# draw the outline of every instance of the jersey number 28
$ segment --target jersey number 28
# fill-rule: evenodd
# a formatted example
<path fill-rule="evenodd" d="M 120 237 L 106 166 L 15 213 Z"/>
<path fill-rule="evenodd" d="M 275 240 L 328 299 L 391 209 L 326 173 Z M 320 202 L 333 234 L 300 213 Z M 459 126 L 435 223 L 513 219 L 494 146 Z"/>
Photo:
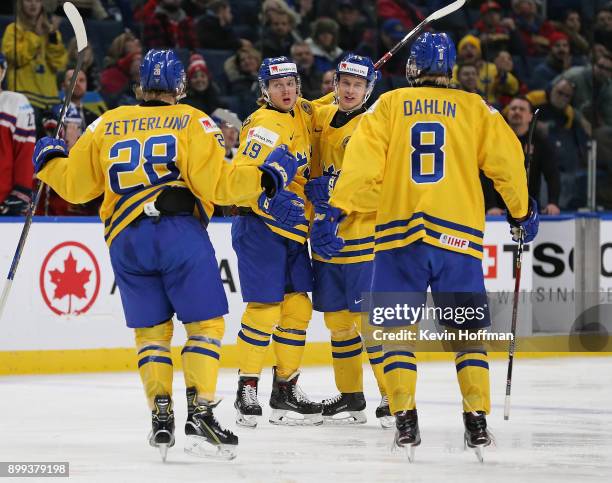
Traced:
<path fill-rule="evenodd" d="M 127 194 L 139 189 L 178 179 L 181 174 L 175 164 L 177 151 L 176 144 L 176 139 L 174 135 L 161 135 L 149 137 L 143 142 L 136 139 L 130 139 L 117 142 L 110 147 L 109 154 L 110 161 L 117 160 L 109 168 L 109 180 L 112 191 L 118 194 Z M 135 173 L 141 166 L 149 183 L 140 182 L 124 185 L 120 181 L 120 173 Z M 166 173 L 160 176 L 154 165 L 159 166 Z M 127 152 L 127 156 L 122 155 L 122 152 Z M 142 179 L 142 176 L 136 176 L 137 179 Z M 141 158 L 145 159 L 141 165 Z M 120 157 L 127 160 L 118 160 Z"/>
<path fill-rule="evenodd" d="M 411 127 L 411 175 L 414 182 L 419 184 L 430 183 L 435 183 L 439 181 L 444 177 L 445 171 L 445 154 L 444 150 L 445 140 L 445 128 L 443 124 L 436 122 L 418 122 Z"/>

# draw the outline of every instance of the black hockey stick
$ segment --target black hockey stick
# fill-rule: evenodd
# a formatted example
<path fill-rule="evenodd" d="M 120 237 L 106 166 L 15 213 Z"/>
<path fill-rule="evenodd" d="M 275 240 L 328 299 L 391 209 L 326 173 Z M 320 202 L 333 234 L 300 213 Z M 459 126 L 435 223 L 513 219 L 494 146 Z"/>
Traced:
<path fill-rule="evenodd" d="M 509 420 L 513 364 L 516 341 L 516 332 L 518 309 L 518 302 L 520 294 L 520 286 L 522 262 L 522 257 L 524 245 L 524 232 L 521 227 L 515 261 L 515 285 L 514 289 L 513 302 L 511 326 L 511 332 L 512 336 L 509 344 L 508 357 L 508 367 L 507 374 L 506 391 L 504 407 L 504 420 Z M 533 136 L 539 112 L 537 108 L 533 115 L 529 129 L 526 162 L 527 182 L 529 184 L 529 176 L 533 152 Z"/>
<path fill-rule="evenodd" d="M 70 83 L 68 91 L 64 93 L 65 97 L 58 122 L 53 134 L 53 137 L 57 139 L 66 114 L 67 109 L 70 103 L 78 75 L 83 63 L 84 57 L 84 52 L 87 45 L 87 37 L 83 20 L 77 9 L 72 3 L 66 2 L 63 6 L 64 11 L 74 31 L 77 43 L 77 48 L 78 52 L 77 61 Z M 2 316 L 19 262 L 27 239 L 37 205 L 44 186 L 44 182 L 40 181 L 37 189 L 30 203 L 29 209 L 9 271 L 0 299 L 0 321 Z"/>
<path fill-rule="evenodd" d="M 447 16 L 461 8 L 466 2 L 466 0 L 457 0 L 452 3 L 432 13 L 408 33 L 390 50 L 377 61 L 374 66 L 375 70 L 379 70 L 396 52 L 404 46 L 412 39 L 421 33 L 421 31 L 425 28 L 432 22 Z"/>

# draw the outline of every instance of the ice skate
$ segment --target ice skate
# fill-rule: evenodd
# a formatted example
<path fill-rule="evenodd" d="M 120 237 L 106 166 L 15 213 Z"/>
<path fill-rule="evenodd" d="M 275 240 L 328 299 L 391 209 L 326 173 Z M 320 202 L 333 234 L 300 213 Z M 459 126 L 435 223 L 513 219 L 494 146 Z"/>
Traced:
<path fill-rule="evenodd" d="M 188 415 L 185 427 L 185 432 L 187 439 L 185 446 L 185 452 L 194 456 L 224 460 L 231 460 L 235 458 L 237 454 L 238 437 L 228 430 L 222 428 L 213 413 L 213 409 L 218 405 L 220 401 L 214 402 L 202 402 L 197 399 L 197 393 L 195 388 L 187 388 L 188 410 Z"/>
<path fill-rule="evenodd" d="M 376 417 L 379 421 L 380 424 L 383 429 L 392 429 L 395 425 L 395 418 L 392 416 L 390 411 L 388 398 L 385 394 L 381 399 L 380 403 L 375 412 Z"/>
<path fill-rule="evenodd" d="M 483 458 L 484 448 L 490 445 L 492 441 L 491 435 L 487 428 L 485 413 L 481 411 L 477 412 L 467 412 L 463 413 L 463 418 L 465 427 L 464 438 L 464 448 L 468 447 L 474 449 L 476 456 L 481 463 L 485 460 Z"/>
<path fill-rule="evenodd" d="M 238 388 L 236 398 L 234 405 L 236 409 L 236 424 L 243 427 L 250 428 L 255 428 L 257 425 L 257 418 L 262 415 L 262 408 L 257 398 L 258 377 L 250 376 L 239 376 Z"/>
<path fill-rule="evenodd" d="M 163 395 L 157 395 L 154 400 L 154 407 L 152 413 L 152 430 L 149 435 L 149 444 L 159 449 L 162 461 L 166 461 L 168 448 L 172 447 L 175 443 L 174 428 L 175 430 L 174 417 L 171 396 Z"/>
<path fill-rule="evenodd" d="M 416 409 L 396 413 L 395 417 L 396 423 L 396 431 L 392 448 L 392 450 L 396 450 L 401 449 L 405 450 L 409 461 L 414 462 L 415 449 L 421 442 L 417 413 Z"/>
<path fill-rule="evenodd" d="M 367 420 L 364 410 L 366 406 L 365 398 L 362 392 L 354 393 L 341 393 L 331 398 L 322 401 L 322 415 L 325 424 L 365 424 Z"/>
<path fill-rule="evenodd" d="M 299 372 L 295 372 L 285 381 L 279 379 L 276 373 L 276 369 L 274 366 L 273 371 L 274 375 L 272 393 L 270 399 L 270 406 L 273 410 L 269 420 L 271 424 L 296 426 L 299 425 L 319 425 L 323 423 L 322 410 L 322 405 L 311 401 L 307 397 L 297 384 Z M 296 417 L 292 414 L 296 414 L 302 417 Z"/>

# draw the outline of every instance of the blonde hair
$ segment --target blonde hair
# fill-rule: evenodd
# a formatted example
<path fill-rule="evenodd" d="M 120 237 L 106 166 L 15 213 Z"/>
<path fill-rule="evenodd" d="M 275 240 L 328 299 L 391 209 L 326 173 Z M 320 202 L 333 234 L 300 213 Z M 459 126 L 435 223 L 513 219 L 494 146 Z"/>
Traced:
<path fill-rule="evenodd" d="M 107 52 L 107 55 L 104 60 L 104 65 L 107 67 L 111 65 L 116 64 L 126 54 L 125 49 L 127 43 L 138 39 L 132 32 L 127 31 L 114 38 Z"/>

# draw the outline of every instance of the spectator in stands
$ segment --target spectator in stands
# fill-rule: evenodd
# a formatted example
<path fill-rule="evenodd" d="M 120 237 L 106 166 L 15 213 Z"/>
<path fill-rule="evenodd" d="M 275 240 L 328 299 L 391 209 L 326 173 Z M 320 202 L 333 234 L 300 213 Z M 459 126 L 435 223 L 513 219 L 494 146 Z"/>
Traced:
<path fill-rule="evenodd" d="M 7 85 L 10 90 L 24 93 L 35 109 L 43 110 L 58 102 L 58 97 L 56 78 L 57 72 L 65 68 L 67 60 L 67 54 L 58 27 L 61 19 L 54 15 L 49 19 L 43 9 L 42 0 L 18 0 L 16 22 L 8 25 L 5 30 L 2 40 L 2 51 L 6 57 L 9 67 L 7 74 Z"/>
<path fill-rule="evenodd" d="M 472 35 L 465 35 L 458 44 L 457 55 L 460 63 L 473 63 L 478 69 L 478 89 L 484 93 L 484 97 L 490 104 L 499 105 L 501 104 L 500 98 L 504 96 L 513 96 L 519 93 L 519 80 L 511 73 L 513 66 L 511 56 L 504 56 L 496 58 L 496 63 L 490 63 L 482 60 L 481 44 L 480 40 L 476 37 Z M 454 67 L 453 74 L 453 81 L 457 84 L 457 66 Z"/>
<path fill-rule="evenodd" d="M 85 73 L 87 80 L 87 88 L 91 91 L 97 91 L 100 87 L 100 73 L 95 58 L 93 50 L 89 44 L 84 51 L 83 62 L 81 70 Z M 73 69 L 76 65 L 78 53 L 77 48 L 76 37 L 73 37 L 68 44 L 68 59 L 67 66 Z"/>
<path fill-rule="evenodd" d="M 610 2 L 596 13 L 594 28 L 594 41 L 605 46 L 608 50 L 612 50 L 612 2 Z"/>
<path fill-rule="evenodd" d="M 237 36 L 232 27 L 233 18 L 230 5 L 227 0 L 214 0 L 208 3 L 208 7 L 203 15 L 197 19 L 197 29 L 200 47 L 206 49 L 236 50 L 245 44 L 250 42 L 241 39 Z"/>
<path fill-rule="evenodd" d="M 114 39 L 108 51 L 108 55 L 105 59 L 106 68 L 101 73 L 100 79 L 101 89 L 101 93 L 109 108 L 113 108 L 117 106 L 120 98 L 131 88 L 130 82 L 139 77 L 139 65 L 142 55 L 141 45 L 139 40 L 130 32 L 125 32 Z"/>
<path fill-rule="evenodd" d="M 570 44 L 570 50 L 575 54 L 585 55 L 589 53 L 590 47 L 588 42 L 581 32 L 582 26 L 580 15 L 577 11 L 569 9 L 565 13 L 561 22 L 553 22 L 553 25 L 556 30 L 564 33 L 568 36 Z"/>
<path fill-rule="evenodd" d="M 421 10 L 414 5 L 414 3 L 407 0 L 377 0 L 377 17 L 382 21 L 390 19 L 398 19 L 405 29 L 410 30 L 415 27 L 425 18 Z"/>
<path fill-rule="evenodd" d="M 234 98 L 235 104 L 232 104 L 232 109 L 236 110 L 241 117 L 246 117 L 258 108 L 257 101 L 259 93 L 258 74 L 260 65 L 262 61 L 262 55 L 258 50 L 250 46 L 246 46 L 238 50 L 236 54 L 225 61 L 224 66 L 224 71 L 228 86 L 227 92 Z"/>
<path fill-rule="evenodd" d="M 339 26 L 333 19 L 325 18 L 319 18 L 312 24 L 312 35 L 305 41 L 309 44 L 315 59 L 315 69 L 322 73 L 335 67 L 343 53 L 342 49 L 338 45 Z"/>
<path fill-rule="evenodd" d="M 538 14 L 536 0 L 512 0 L 512 8 L 514 12 L 514 20 L 517 31 L 525 48 L 527 56 L 534 56 L 545 55 L 549 47 L 549 39 L 554 30 L 552 23 Z"/>
<path fill-rule="evenodd" d="M 77 8 L 82 17 L 86 19 L 92 19 L 101 20 L 106 19 L 109 17 L 108 13 L 104 7 L 101 0 L 70 0 Z"/>
<path fill-rule="evenodd" d="M 220 128 L 224 137 L 225 145 L 225 159 L 229 162 L 232 160 L 236 153 L 239 145 L 239 136 L 242 122 L 235 113 L 226 109 L 218 108 L 211 114 L 211 117 Z"/>
<path fill-rule="evenodd" d="M 531 74 L 530 89 L 545 89 L 553 79 L 571 67 L 572 62 L 572 58 L 570 50 L 569 38 L 566 34 L 559 32 L 555 32 L 549 37 L 550 45 L 550 52 L 546 58 L 534 68 Z"/>
<path fill-rule="evenodd" d="M 143 40 L 147 48 L 182 48 L 193 49 L 198 47 L 193 18 L 187 15 L 184 10 L 180 7 L 181 0 L 158 0 L 158 4 L 154 11 L 153 15 L 148 18 L 143 22 L 144 26 Z"/>
<path fill-rule="evenodd" d="M 66 143 L 70 150 L 89 125 L 98 118 L 98 114 L 89 110 L 82 102 L 87 90 L 87 78 L 84 72 L 79 71 L 69 106 L 66 113 L 63 127 L 60 131 L 60 136 Z M 61 198 L 51 189 L 47 186 L 42 195 L 36 213 L 40 215 L 51 216 L 97 216 L 103 198 L 101 197 L 84 204 L 71 204 Z M 49 111 L 44 114 L 43 123 L 46 135 L 52 136 L 57 125 L 63 104 L 63 102 L 56 105 Z M 60 86 L 64 93 L 68 90 L 74 69 L 68 69 Z"/>
<path fill-rule="evenodd" d="M 458 88 L 464 91 L 477 94 L 481 96 L 484 94 L 478 89 L 478 70 L 475 64 L 466 63 L 458 64 L 457 71 Z"/>
<path fill-rule="evenodd" d="M 180 102 L 192 106 L 209 114 L 219 107 L 224 107 L 219 98 L 219 89 L 212 81 L 210 72 L 203 57 L 197 54 L 191 56 L 189 65 L 187 71 L 187 77 L 188 83 L 187 96 Z"/>
<path fill-rule="evenodd" d="M 84 131 L 86 127 L 98 118 L 99 114 L 88 109 L 83 103 L 83 99 L 88 89 L 87 78 L 83 70 L 79 71 L 70 102 L 69 109 L 72 114 L 71 119 L 72 124 L 70 133 L 68 127 L 66 127 L 66 136 L 64 137 L 69 147 L 77 140 Z M 62 102 L 55 105 L 51 110 L 46 113 L 46 117 L 44 121 L 44 127 L 47 135 L 52 136 L 53 132 L 56 127 L 63 104 L 63 99 Z M 68 69 L 65 73 L 60 87 L 65 94 L 68 91 L 74 69 Z"/>
<path fill-rule="evenodd" d="M 558 205 L 565 210 L 575 210 L 585 205 L 586 200 L 584 194 L 586 186 L 582 186 L 577 177 L 580 171 L 586 164 L 587 136 L 581 114 L 576 112 L 570 104 L 574 94 L 574 84 L 561 77 L 546 90 L 532 91 L 526 96 L 535 108 L 539 108 L 538 127 L 539 132 L 547 138 L 551 154 L 556 161 L 560 172 L 561 194 Z"/>
<path fill-rule="evenodd" d="M 321 87 L 322 75 L 314 66 L 314 57 L 308 43 L 304 41 L 294 43 L 291 49 L 291 57 L 296 63 L 300 75 L 302 96 L 307 99 L 313 100 L 321 96 Z"/>
<path fill-rule="evenodd" d="M 0 53 L 0 198 L 0 216 L 19 216 L 27 214 L 31 196 L 33 177 L 32 155 L 34 150 L 35 136 L 35 129 L 34 112 L 27 98 L 22 94 L 2 90 L 2 81 L 7 71 L 7 62 L 4 55 Z"/>
<path fill-rule="evenodd" d="M 481 18 L 475 25 L 472 34 L 476 36 L 480 39 L 485 60 L 493 60 L 501 50 L 505 50 L 515 55 L 522 54 L 522 44 L 520 39 L 517 34 L 513 20 L 509 18 L 502 19 L 501 5 L 494 1 L 486 1 L 480 5 L 480 12 Z"/>
<path fill-rule="evenodd" d="M 348 51 L 355 52 L 363 40 L 367 25 L 364 17 L 352 0 L 339 0 L 336 16 L 336 20 L 339 26 L 338 46 L 344 51 Z"/>
<path fill-rule="evenodd" d="M 529 169 L 529 194 L 537 200 L 542 200 L 541 186 L 543 176 L 547 184 L 547 192 L 546 201 L 539 204 L 542 213 L 550 215 L 559 215 L 560 176 L 555 157 L 551 153 L 547 140 L 540 132 L 536 131 L 533 138 L 533 150 L 531 162 Z M 533 116 L 533 106 L 525 97 L 519 96 L 512 100 L 507 109 L 506 118 L 508 123 L 520 141 L 526 154 L 528 149 L 528 134 L 529 126 Z"/>
<path fill-rule="evenodd" d="M 587 120 L 593 124 L 593 129 L 603 125 L 612 127 L 612 54 L 604 48 L 596 50 L 593 65 L 580 66 L 572 67 L 563 73 L 562 77 L 570 81 L 575 87 L 573 106 L 584 115 Z"/>
<path fill-rule="evenodd" d="M 329 93 L 334 91 L 333 78 L 334 80 L 335 70 L 331 69 L 323 73 L 321 84 L 321 93 L 323 96 Z"/>
<path fill-rule="evenodd" d="M 386 53 L 404 37 L 408 32 L 400 20 L 394 19 L 388 19 L 382 23 L 379 33 L 380 40 L 377 50 L 379 54 Z M 409 49 L 401 49 L 382 67 L 381 72 L 383 76 L 397 76 L 405 78 L 405 74 L 406 64 L 409 53 Z M 374 59 L 376 52 L 371 52 L 366 54 Z"/>
<path fill-rule="evenodd" d="M 296 16 L 287 10 L 281 10 L 270 8 L 264 11 L 265 21 L 260 44 L 260 50 L 264 58 L 270 57 L 289 56 L 291 45 L 295 42 L 301 39 L 295 30 L 296 26 Z"/>

